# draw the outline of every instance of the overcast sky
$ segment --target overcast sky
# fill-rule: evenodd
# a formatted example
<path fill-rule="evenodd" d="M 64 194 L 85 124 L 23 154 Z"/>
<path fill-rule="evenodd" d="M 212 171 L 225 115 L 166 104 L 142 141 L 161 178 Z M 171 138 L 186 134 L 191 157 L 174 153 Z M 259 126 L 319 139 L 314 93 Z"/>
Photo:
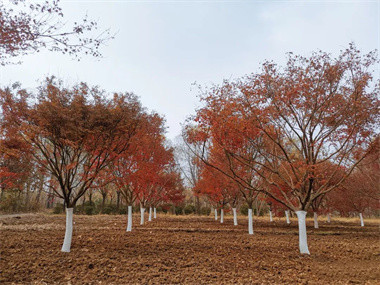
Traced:
<path fill-rule="evenodd" d="M 45 52 L 24 57 L 21 65 L 0 67 L 0 82 L 2 87 L 18 80 L 26 88 L 33 88 L 38 85 L 38 81 L 49 75 L 56 75 L 71 84 L 81 81 L 96 85 L 110 92 L 133 92 L 139 96 L 144 106 L 156 111 L 167 118 L 168 138 L 172 139 L 180 133 L 181 123 L 199 106 L 196 90 L 191 90 L 193 82 L 204 84 L 219 83 L 225 78 L 235 78 L 257 71 L 261 62 L 268 58 L 278 63 L 285 62 L 285 53 L 289 51 L 305 55 L 319 49 L 335 54 L 341 49 L 346 48 L 351 41 L 355 42 L 358 48 L 365 52 L 380 48 L 380 1 L 302 1 L 93 1 L 61 1 L 65 18 L 68 22 L 80 19 L 87 13 L 89 17 L 98 20 L 99 27 L 110 28 L 117 33 L 116 38 L 102 49 L 103 58 L 99 59 L 88 57 L 79 62 L 61 54 Z"/>

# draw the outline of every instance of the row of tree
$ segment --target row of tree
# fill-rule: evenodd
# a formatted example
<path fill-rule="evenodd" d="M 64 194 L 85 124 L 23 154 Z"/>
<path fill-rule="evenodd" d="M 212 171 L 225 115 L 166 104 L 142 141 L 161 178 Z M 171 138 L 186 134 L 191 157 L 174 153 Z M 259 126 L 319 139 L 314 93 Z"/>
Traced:
<path fill-rule="evenodd" d="M 70 88 L 64 87 L 62 82 L 54 78 L 48 78 L 38 89 L 36 95 L 17 86 L 0 90 L 1 106 L 1 153 L 0 184 L 2 196 L 9 191 L 27 191 L 37 174 L 38 181 L 43 184 L 42 188 L 63 200 L 66 208 L 66 233 L 62 251 L 70 251 L 72 232 L 73 209 L 80 199 L 86 192 L 98 189 L 105 195 L 111 187 L 121 194 L 129 208 L 129 220 L 128 229 L 131 229 L 131 214 L 132 206 L 137 200 L 144 212 L 144 207 L 155 207 L 161 203 L 179 203 L 183 198 L 183 190 L 182 181 L 174 160 L 173 149 L 166 145 L 164 119 L 156 113 L 149 113 L 141 104 L 135 95 L 128 93 L 115 93 L 109 100 L 104 92 L 96 88 L 91 88 L 83 83 Z"/>
<path fill-rule="evenodd" d="M 352 44 L 336 58 L 322 52 L 314 53 L 310 58 L 289 54 L 287 64 L 283 67 L 265 61 L 260 72 L 234 81 L 226 81 L 221 85 L 201 90 L 201 99 L 204 105 L 187 123 L 183 136 L 196 158 L 203 163 L 195 190 L 208 196 L 217 208 L 223 208 L 228 202 L 234 210 L 240 198 L 249 206 L 249 233 L 252 234 L 252 207 L 259 196 L 270 204 L 272 209 L 281 208 L 295 212 L 298 218 L 300 252 L 309 254 L 307 242 L 305 218 L 308 210 L 312 209 L 317 212 L 323 209 L 334 210 L 346 214 L 354 209 L 361 212 L 365 209 L 379 209 L 379 144 L 378 131 L 379 109 L 379 79 L 374 79 L 372 67 L 378 62 L 375 51 L 364 55 Z"/>
<path fill-rule="evenodd" d="M 365 214 L 375 216 L 379 208 L 380 157 L 378 151 L 372 151 L 367 157 L 360 162 L 355 170 L 343 183 L 339 185 L 335 191 L 331 191 L 319 197 L 313 201 L 309 210 L 313 213 L 315 218 L 320 214 L 329 215 L 334 212 L 342 216 L 355 216 Z M 231 208 L 235 218 L 237 206 L 246 205 L 250 208 L 256 210 L 257 215 L 263 212 L 269 212 L 270 217 L 274 215 L 279 216 L 288 215 L 288 208 L 281 203 L 260 191 L 253 192 L 248 189 L 243 188 L 221 172 L 210 166 L 200 162 L 197 167 L 200 174 L 193 190 L 195 195 L 206 198 L 216 211 L 220 210 L 222 214 L 224 210 Z M 374 150 L 379 149 L 379 139 L 374 142 Z"/>

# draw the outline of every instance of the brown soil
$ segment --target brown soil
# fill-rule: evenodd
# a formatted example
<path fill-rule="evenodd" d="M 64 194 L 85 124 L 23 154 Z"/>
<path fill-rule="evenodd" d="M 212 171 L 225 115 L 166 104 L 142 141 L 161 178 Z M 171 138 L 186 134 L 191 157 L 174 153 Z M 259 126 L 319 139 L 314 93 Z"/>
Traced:
<path fill-rule="evenodd" d="M 311 256 L 303 256 L 298 253 L 298 228 L 294 219 L 289 227 L 282 218 L 270 224 L 267 218 L 254 219 L 254 235 L 248 235 L 246 217 L 239 217 L 240 226 L 233 226 L 231 217 L 227 217 L 223 225 L 209 217 L 180 217 L 160 215 L 157 219 L 142 226 L 138 225 L 139 215 L 135 215 L 133 232 L 125 233 L 126 216 L 74 216 L 75 225 L 71 253 L 61 253 L 60 249 L 63 241 L 65 220 L 64 215 L 41 215 L 11 216 L 0 217 L 0 283 L 15 283 L 19 284 L 32 283 L 70 283 L 74 284 L 93 283 L 119 283 L 169 284 L 182 283 L 193 284 L 216 283 L 220 284 L 253 283 L 304 283 L 317 284 L 360 283 L 380 284 L 379 260 L 380 262 L 379 224 L 375 221 L 361 228 L 358 220 L 333 221 L 330 225 L 321 220 L 320 229 L 314 230 L 311 221 L 308 221 L 308 239 Z"/>

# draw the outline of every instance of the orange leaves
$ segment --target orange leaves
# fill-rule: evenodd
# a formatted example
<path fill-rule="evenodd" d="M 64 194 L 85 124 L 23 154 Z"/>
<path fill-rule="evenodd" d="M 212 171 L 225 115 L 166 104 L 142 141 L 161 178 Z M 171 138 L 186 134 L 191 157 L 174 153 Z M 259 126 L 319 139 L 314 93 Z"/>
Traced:
<path fill-rule="evenodd" d="M 39 88 L 38 100 L 32 105 L 25 105 L 17 99 L 17 95 L 7 93 L 2 105 L 4 112 L 4 121 L 8 123 L 9 129 L 13 130 L 15 137 L 29 145 L 36 162 L 41 167 L 49 171 L 52 176 L 60 182 L 56 190 L 60 195 L 65 197 L 67 205 L 73 206 L 80 197 L 91 187 L 95 180 L 107 166 L 111 165 L 122 153 L 128 151 L 134 137 L 143 123 L 143 118 L 146 114 L 135 96 L 128 94 L 120 94 L 109 100 L 104 97 L 102 91 L 91 89 L 85 84 L 80 84 L 71 88 L 64 88 L 61 82 L 53 78 L 48 78 L 44 84 Z"/>
<path fill-rule="evenodd" d="M 215 86 L 202 96 L 205 106 L 198 110 L 192 129 L 207 130 L 207 136 L 189 136 L 190 140 L 207 139 L 210 145 L 209 151 L 219 148 L 230 154 L 229 164 L 237 180 L 244 181 L 244 173 L 239 173 L 239 169 L 249 168 L 253 176 L 257 175 L 268 185 L 276 185 L 277 190 L 273 192 L 273 187 L 264 187 L 263 191 L 278 198 L 279 202 L 289 205 L 295 201 L 294 207 L 305 209 L 311 205 L 311 200 L 337 187 L 343 178 L 341 174 L 342 167 L 352 170 L 365 154 L 362 150 L 368 147 L 376 134 L 376 124 L 379 118 L 378 111 L 380 105 L 378 87 L 370 83 L 373 77 L 369 68 L 378 61 L 373 52 L 363 56 L 352 43 L 347 50 L 341 52 L 340 56 L 336 59 L 323 52 L 317 52 L 308 57 L 289 54 L 287 65 L 281 68 L 270 62 L 263 63 L 262 71 L 233 82 L 225 82 L 220 86 Z M 218 162 L 207 159 L 215 167 Z"/>
<path fill-rule="evenodd" d="M 172 148 L 166 146 L 164 131 L 165 133 L 164 119 L 156 113 L 142 113 L 140 116 L 140 121 L 135 130 L 135 134 L 131 139 L 129 143 L 129 148 L 118 155 L 114 161 L 114 166 L 107 169 L 109 175 L 114 177 L 114 183 L 116 187 L 131 204 L 136 198 L 144 205 L 147 203 L 156 204 L 162 201 L 176 200 L 180 199 L 182 191 L 181 186 L 182 181 L 176 176 L 177 174 L 174 168 L 174 158 Z M 117 100 L 121 97 L 116 96 Z"/>

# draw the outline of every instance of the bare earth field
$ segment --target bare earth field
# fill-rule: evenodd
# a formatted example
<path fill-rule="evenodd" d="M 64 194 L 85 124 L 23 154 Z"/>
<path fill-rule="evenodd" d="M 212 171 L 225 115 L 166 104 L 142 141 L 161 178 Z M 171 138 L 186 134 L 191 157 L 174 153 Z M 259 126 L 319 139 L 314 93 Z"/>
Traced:
<path fill-rule="evenodd" d="M 214 221 L 212 217 L 187 217 L 159 215 L 157 219 L 142 226 L 138 225 L 139 215 L 134 216 L 134 227 L 131 233 L 125 233 L 126 216 L 74 216 L 74 233 L 71 253 L 60 253 L 64 235 L 65 216 L 39 214 L 37 215 L 0 216 L 0 283 L 32 284 L 50 284 L 54 283 L 77 284 L 90 283 L 137 284 L 171 284 L 182 283 L 193 284 L 216 283 L 228 284 L 245 283 L 282 283 L 337 284 L 341 283 L 380 284 L 380 241 L 379 220 L 366 221 L 366 226 L 362 229 L 358 220 L 335 220 L 328 224 L 321 218 L 320 229 L 313 229 L 312 221 L 308 220 L 308 239 L 311 256 L 301 256 L 298 252 L 298 227 L 295 219 L 291 224 L 287 226 L 284 219 L 276 219 L 274 223 L 269 223 L 268 218 L 254 218 L 254 235 L 248 236 L 246 217 L 239 217 L 239 226 L 234 227 L 231 216 L 227 216 L 224 224 Z"/>

